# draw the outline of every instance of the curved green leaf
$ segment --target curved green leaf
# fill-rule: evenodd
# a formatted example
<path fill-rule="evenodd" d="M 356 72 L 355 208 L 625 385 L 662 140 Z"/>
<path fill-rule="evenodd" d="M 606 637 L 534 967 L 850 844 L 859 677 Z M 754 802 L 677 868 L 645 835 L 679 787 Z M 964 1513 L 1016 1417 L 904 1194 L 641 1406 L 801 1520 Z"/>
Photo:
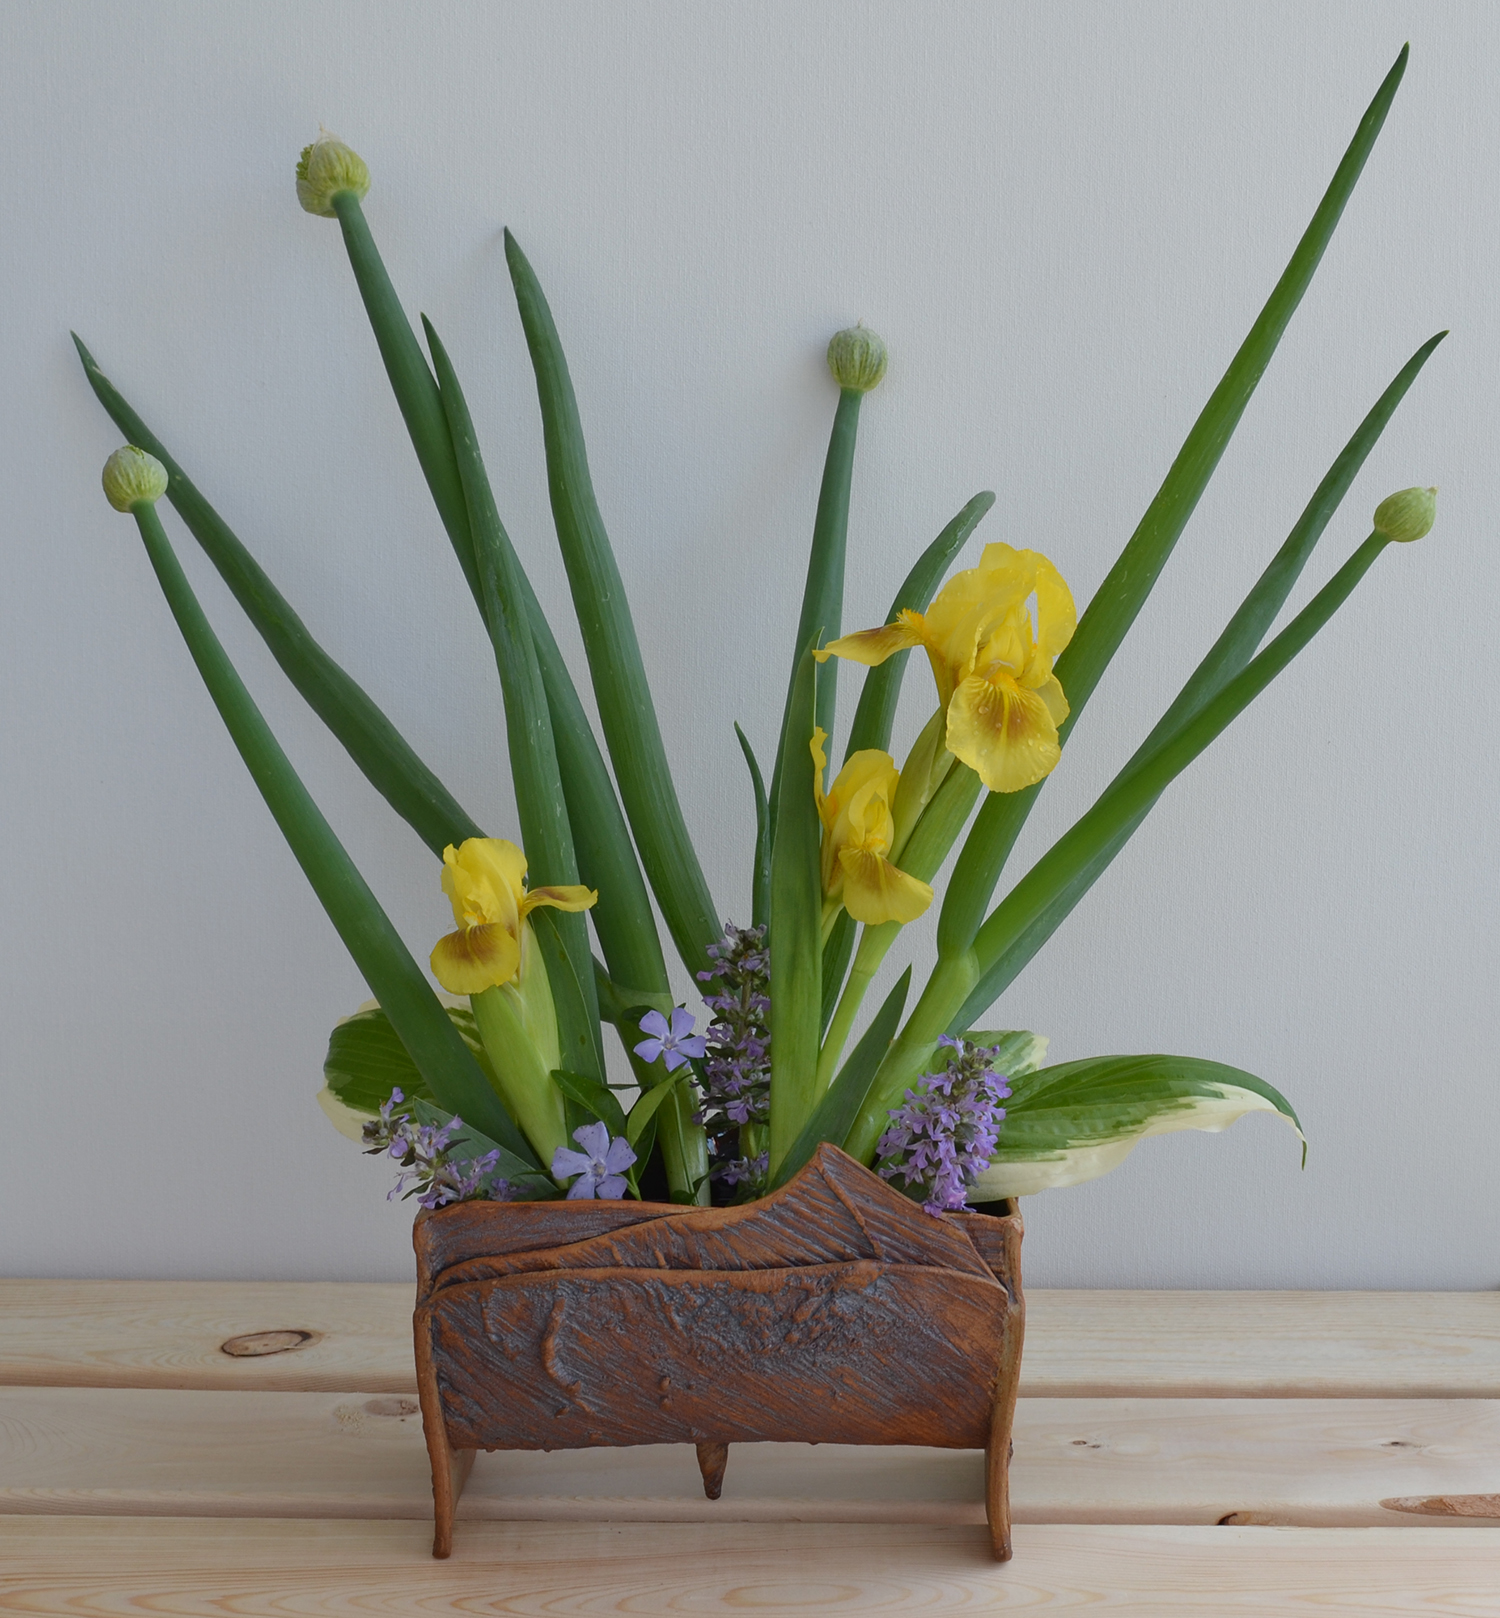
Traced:
<path fill-rule="evenodd" d="M 1405 45 L 1370 104 L 1319 205 L 1262 311 L 1203 409 L 1138 526 L 1083 614 L 1071 644 L 1058 659 L 1055 671 L 1071 708 L 1059 734 L 1065 743 L 1099 681 L 1149 595 L 1192 514 L 1314 274 L 1383 125 L 1406 66 L 1409 49 Z M 976 819 L 947 890 L 939 931 L 939 953 L 949 957 L 967 948 L 978 930 L 1005 862 L 1044 782 L 1014 794 L 990 794 Z"/>
<path fill-rule="evenodd" d="M 506 253 L 538 388 L 554 520 L 588 660 L 601 722 L 626 813 L 651 886 L 684 963 L 694 973 L 704 967 L 707 948 L 721 936 L 721 925 L 688 833 L 670 773 L 625 591 L 594 495 L 576 400 L 553 317 L 532 268 L 507 230 Z"/>
<path fill-rule="evenodd" d="M 1284 1118 L 1306 1145 L 1299 1120 L 1287 1100 L 1268 1083 L 1240 1069 L 1196 1058 L 1152 1055 L 1091 1058 L 1012 1077 L 998 1152 L 970 1190 L 970 1202 L 992 1201 L 1084 1182 L 1118 1166 L 1142 1137 L 1185 1129 L 1220 1131 L 1250 1111 L 1270 1111 Z"/>
<path fill-rule="evenodd" d="M 824 1093 L 810 1118 L 776 1169 L 767 1190 L 785 1183 L 812 1158 L 819 1144 L 827 1141 L 841 1146 L 859 1111 L 883 1056 L 899 1024 L 911 980 L 911 967 L 907 967 L 881 1006 L 845 1064 Z"/>
<path fill-rule="evenodd" d="M 799 662 L 790 722 L 784 734 L 780 770 L 780 793 L 771 868 L 770 952 L 771 1113 L 770 1168 L 773 1175 L 815 1106 L 821 1025 L 821 928 L 822 894 L 820 867 L 821 826 L 814 793 L 815 769 L 810 747 L 813 724 L 816 668 L 810 645 Z"/>
<path fill-rule="evenodd" d="M 185 473 L 166 448 L 102 372 L 81 340 L 72 334 L 87 378 L 99 401 L 130 442 L 158 458 L 169 473 L 167 497 L 224 580 L 288 679 L 341 743 L 372 785 L 439 858 L 445 845 L 485 834 L 358 684 L 329 656 L 246 548 Z"/>
<path fill-rule="evenodd" d="M 212 630 L 168 540 L 154 506 L 137 505 L 134 516 L 167 602 L 211 697 L 276 822 L 343 943 L 439 1102 L 464 1115 L 523 1161 L 534 1161 L 527 1145 L 385 913 L 291 765 Z"/>

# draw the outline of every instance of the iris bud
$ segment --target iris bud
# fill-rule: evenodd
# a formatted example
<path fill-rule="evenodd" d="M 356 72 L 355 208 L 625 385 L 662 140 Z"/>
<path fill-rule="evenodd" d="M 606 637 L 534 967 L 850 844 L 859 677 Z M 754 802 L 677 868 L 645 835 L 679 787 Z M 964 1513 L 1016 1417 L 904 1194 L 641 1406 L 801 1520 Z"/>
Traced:
<path fill-rule="evenodd" d="M 831 340 L 827 352 L 829 368 L 841 389 L 867 393 L 877 386 L 885 373 L 888 359 L 886 346 L 879 336 L 861 325 L 838 332 Z"/>
<path fill-rule="evenodd" d="M 351 148 L 326 130 L 322 130 L 317 140 L 303 149 L 296 170 L 296 189 L 299 202 L 307 212 L 324 217 L 334 217 L 333 197 L 342 190 L 352 192 L 362 201 L 370 187 L 370 175 L 366 164 Z"/>
<path fill-rule="evenodd" d="M 1429 533 L 1434 524 L 1437 487 L 1414 487 L 1393 494 L 1379 504 L 1373 516 L 1373 528 L 1387 539 L 1398 542 L 1416 541 Z"/>
<path fill-rule="evenodd" d="M 140 503 L 153 504 L 167 491 L 168 474 L 161 462 L 148 453 L 134 446 L 127 445 L 115 451 L 106 461 L 102 476 L 103 489 L 112 507 L 121 512 L 129 512 Z"/>

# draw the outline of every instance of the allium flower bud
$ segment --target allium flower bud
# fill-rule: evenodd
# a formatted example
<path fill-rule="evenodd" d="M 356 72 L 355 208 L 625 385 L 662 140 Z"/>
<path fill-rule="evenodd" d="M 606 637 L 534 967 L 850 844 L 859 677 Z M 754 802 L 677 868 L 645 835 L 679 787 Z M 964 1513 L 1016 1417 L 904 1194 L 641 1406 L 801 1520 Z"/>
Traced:
<path fill-rule="evenodd" d="M 129 512 L 139 503 L 154 504 L 165 492 L 168 485 L 168 474 L 161 462 L 148 453 L 134 446 L 127 445 L 115 451 L 106 461 L 102 476 L 103 489 L 110 503 L 119 512 Z"/>
<path fill-rule="evenodd" d="M 334 217 L 333 196 L 342 191 L 352 192 L 362 200 L 370 189 L 370 175 L 365 162 L 347 145 L 326 130 L 321 130 L 317 140 L 303 149 L 296 170 L 296 189 L 299 202 L 306 211 L 318 216 Z"/>
<path fill-rule="evenodd" d="M 878 335 L 861 325 L 838 332 L 831 340 L 827 352 L 829 368 L 841 388 L 866 394 L 878 385 L 886 371 L 888 357 L 885 344 Z"/>
<path fill-rule="evenodd" d="M 1391 495 L 1379 504 L 1373 516 L 1373 528 L 1388 539 L 1398 542 L 1416 541 L 1429 533 L 1435 521 L 1436 487 L 1413 487 Z"/>

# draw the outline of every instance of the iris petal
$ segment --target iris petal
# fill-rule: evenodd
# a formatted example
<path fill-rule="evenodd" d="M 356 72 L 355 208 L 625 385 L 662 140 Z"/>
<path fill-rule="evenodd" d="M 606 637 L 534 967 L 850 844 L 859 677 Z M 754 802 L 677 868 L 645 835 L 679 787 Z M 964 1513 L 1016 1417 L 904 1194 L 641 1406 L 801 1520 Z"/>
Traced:
<path fill-rule="evenodd" d="M 842 901 L 850 916 L 865 925 L 876 926 L 892 921 L 907 924 L 925 913 L 933 898 L 933 891 L 929 885 L 898 869 L 884 856 L 865 849 L 847 847 L 839 851 L 839 861 L 844 874 Z"/>
<path fill-rule="evenodd" d="M 910 649 L 923 644 L 921 614 L 903 613 L 901 618 L 894 623 L 847 635 L 833 641 L 813 655 L 821 663 L 831 655 L 870 666 L 877 666 L 899 651 Z"/>
<path fill-rule="evenodd" d="M 430 957 L 432 972 L 442 987 L 456 994 L 473 995 L 508 982 L 515 976 L 520 964 L 520 949 L 515 937 L 499 922 L 461 928 L 439 939 Z"/>
<path fill-rule="evenodd" d="M 990 792 L 1013 792 L 1041 781 L 1055 766 L 1060 756 L 1057 728 L 1047 699 L 1039 692 L 1028 690 L 1004 674 L 989 680 L 974 676 L 961 683 L 948 710 L 947 745 L 954 756 L 974 769 Z"/>
<path fill-rule="evenodd" d="M 523 917 L 536 907 L 545 906 L 572 912 L 587 910 L 596 904 L 598 892 L 583 885 L 552 885 L 533 888 L 525 892 L 519 903 L 519 914 Z"/>

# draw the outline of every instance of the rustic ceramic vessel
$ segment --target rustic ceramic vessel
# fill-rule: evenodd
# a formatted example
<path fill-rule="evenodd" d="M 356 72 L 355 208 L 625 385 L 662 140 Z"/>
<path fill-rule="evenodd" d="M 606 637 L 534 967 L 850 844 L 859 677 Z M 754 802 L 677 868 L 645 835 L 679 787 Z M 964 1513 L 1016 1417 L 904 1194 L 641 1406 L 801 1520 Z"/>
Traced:
<path fill-rule="evenodd" d="M 471 1202 L 421 1214 L 414 1228 L 419 1280 L 414 1325 L 419 1391 L 433 1475 L 436 1557 L 450 1555 L 455 1504 L 478 1449 L 540 1450 L 678 1442 L 695 1443 L 707 1496 L 718 1499 L 730 1442 L 777 1441 L 973 1448 L 987 1451 L 986 1507 L 995 1556 L 1010 1558 L 1008 1468 L 1023 1329 L 1019 1260 L 1022 1219 L 967 1212 L 934 1218 L 841 1151 L 826 1144 L 790 1183 L 755 1204 L 696 1209 L 631 1201 Z"/>

